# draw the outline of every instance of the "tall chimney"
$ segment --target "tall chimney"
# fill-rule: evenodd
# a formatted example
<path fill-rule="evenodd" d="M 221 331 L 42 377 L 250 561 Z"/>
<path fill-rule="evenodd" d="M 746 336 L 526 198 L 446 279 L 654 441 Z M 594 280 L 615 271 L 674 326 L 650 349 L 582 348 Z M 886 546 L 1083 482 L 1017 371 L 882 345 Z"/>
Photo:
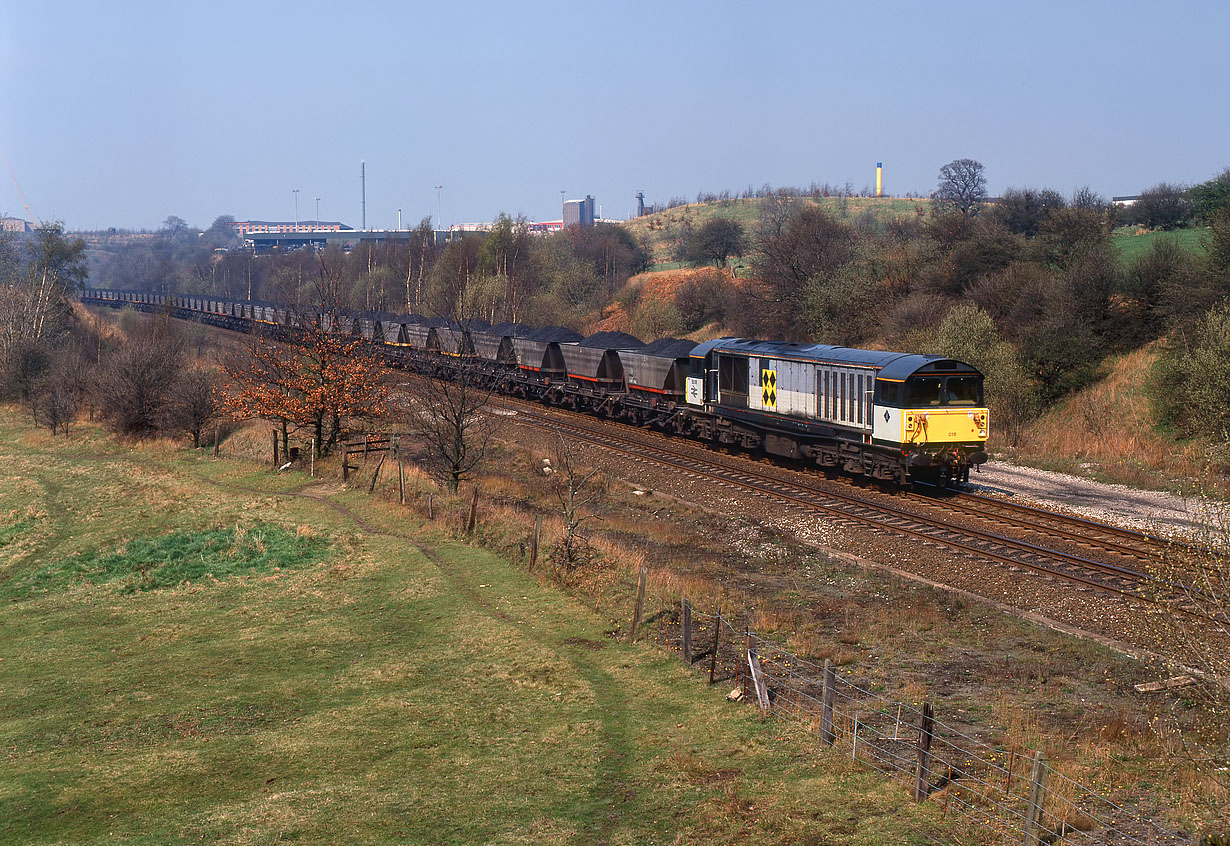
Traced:
<path fill-rule="evenodd" d="M 366 211 L 365 188 L 365 160 L 361 160 L 361 171 L 360 175 L 361 181 L 361 204 L 362 216 L 361 229 L 366 231 Z"/>
<path fill-rule="evenodd" d="M 882 197 L 882 162 L 877 162 L 876 171 L 876 197 Z"/>

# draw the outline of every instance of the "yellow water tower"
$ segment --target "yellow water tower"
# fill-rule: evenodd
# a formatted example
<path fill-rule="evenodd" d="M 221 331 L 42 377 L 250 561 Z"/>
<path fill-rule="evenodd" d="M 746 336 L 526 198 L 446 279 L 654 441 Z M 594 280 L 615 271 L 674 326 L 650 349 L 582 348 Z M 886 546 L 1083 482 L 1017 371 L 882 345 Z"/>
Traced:
<path fill-rule="evenodd" d="M 877 162 L 876 173 L 876 197 L 882 197 L 882 162 Z"/>

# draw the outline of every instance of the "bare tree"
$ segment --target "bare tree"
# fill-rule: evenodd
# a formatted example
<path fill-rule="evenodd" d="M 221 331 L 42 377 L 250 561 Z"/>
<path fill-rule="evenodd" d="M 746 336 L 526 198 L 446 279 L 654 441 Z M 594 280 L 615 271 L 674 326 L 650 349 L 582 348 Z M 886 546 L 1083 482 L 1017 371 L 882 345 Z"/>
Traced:
<path fill-rule="evenodd" d="M 594 513 L 588 513 L 588 506 L 601 495 L 602 491 L 595 483 L 599 471 L 595 469 L 584 470 L 578 466 L 572 446 L 561 436 L 557 436 L 554 451 L 554 465 L 550 467 L 549 477 L 559 505 L 564 524 L 564 535 L 560 543 L 560 553 L 565 569 L 571 569 L 575 563 L 578 541 L 583 539 L 579 532 L 581 525 L 587 521 L 599 518 Z"/>
<path fill-rule="evenodd" d="M 135 437 L 149 437 L 166 427 L 173 403 L 173 392 L 179 376 L 183 354 L 183 342 L 170 331 L 169 327 L 155 325 L 147 332 L 132 338 L 111 357 L 101 370 L 98 381 L 100 410 L 118 432 Z"/>
<path fill-rule="evenodd" d="M 25 262 L 21 261 L 21 251 L 9 236 L 0 237 L 0 361 L 7 362 L 14 349 L 25 341 L 39 342 L 56 336 L 68 328 L 71 298 L 84 283 L 87 273 L 84 241 L 66 239 L 61 223 L 50 223 L 39 227 L 25 248 Z"/>
<path fill-rule="evenodd" d="M 484 410 L 494 390 L 475 369 L 459 364 L 454 366 L 447 365 L 435 372 L 419 375 L 407 381 L 392 395 L 410 431 L 424 442 L 428 466 L 449 492 L 456 493 L 463 481 L 469 479 L 484 459 L 496 429 L 495 420 Z"/>
<path fill-rule="evenodd" d="M 936 192 L 932 195 L 938 210 L 954 210 L 969 218 L 978 214 L 987 196 L 985 170 L 983 165 L 975 160 L 965 158 L 952 161 L 941 168 L 939 174 L 939 182 Z"/>
<path fill-rule="evenodd" d="M 192 435 L 194 448 L 199 448 L 201 434 L 209 424 L 217 419 L 221 411 L 221 396 L 215 375 L 210 371 L 199 368 L 194 368 L 184 373 L 172 392 L 171 421 L 174 427 Z"/>
<path fill-rule="evenodd" d="M 1191 216 L 1192 208 L 1186 186 L 1161 182 L 1141 192 L 1135 203 L 1122 209 L 1121 214 L 1131 222 L 1139 223 L 1154 229 L 1170 230 L 1183 226 Z"/>

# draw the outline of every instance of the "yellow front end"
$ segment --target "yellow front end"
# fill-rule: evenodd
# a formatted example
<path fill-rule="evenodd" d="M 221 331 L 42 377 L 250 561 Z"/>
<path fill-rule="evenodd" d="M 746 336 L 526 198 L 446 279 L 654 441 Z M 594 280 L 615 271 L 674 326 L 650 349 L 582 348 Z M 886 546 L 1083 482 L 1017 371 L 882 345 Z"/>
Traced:
<path fill-rule="evenodd" d="M 985 408 L 932 408 L 928 409 L 903 410 L 903 444 L 924 445 L 955 444 L 968 444 L 987 441 L 990 412 Z"/>

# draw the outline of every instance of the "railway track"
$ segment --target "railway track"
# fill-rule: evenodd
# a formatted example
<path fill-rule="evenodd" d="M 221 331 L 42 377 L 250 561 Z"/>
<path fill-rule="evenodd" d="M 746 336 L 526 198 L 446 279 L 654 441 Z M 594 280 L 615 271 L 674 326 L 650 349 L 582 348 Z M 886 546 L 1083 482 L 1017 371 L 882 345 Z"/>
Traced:
<path fill-rule="evenodd" d="M 904 495 L 914 500 L 941 505 L 946 509 L 991 522 L 1012 526 L 1053 537 L 1061 537 L 1082 545 L 1102 549 L 1140 560 L 1151 560 L 1167 549 L 1180 549 L 1190 552 L 1202 552 L 1198 546 L 1175 539 L 1170 539 L 1089 519 L 1013 502 L 996 497 L 962 491 L 935 491 L 925 493 L 910 492 Z"/>
<path fill-rule="evenodd" d="M 516 420 L 542 430 L 556 432 L 635 462 L 647 462 L 666 467 L 687 478 L 764 496 L 810 514 L 820 513 L 837 522 L 878 532 L 899 535 L 957 551 L 983 561 L 991 561 L 1098 591 L 1146 602 L 1165 602 L 1188 613 L 1195 613 L 1149 591 L 1149 576 L 1143 569 L 1112 560 L 1100 560 L 968 525 L 961 525 L 943 517 L 907 511 L 894 504 L 818 485 L 801 475 L 795 480 L 780 472 L 768 472 L 745 460 L 730 461 L 690 444 L 674 444 L 668 436 L 642 430 L 614 431 L 625 428 L 570 414 L 549 411 L 534 403 L 515 401 Z M 970 494 L 942 497 L 910 493 L 904 499 L 984 522 L 990 522 L 1100 550 L 1107 557 L 1143 562 L 1157 554 L 1157 541 L 1142 533 L 1048 511 Z"/>

